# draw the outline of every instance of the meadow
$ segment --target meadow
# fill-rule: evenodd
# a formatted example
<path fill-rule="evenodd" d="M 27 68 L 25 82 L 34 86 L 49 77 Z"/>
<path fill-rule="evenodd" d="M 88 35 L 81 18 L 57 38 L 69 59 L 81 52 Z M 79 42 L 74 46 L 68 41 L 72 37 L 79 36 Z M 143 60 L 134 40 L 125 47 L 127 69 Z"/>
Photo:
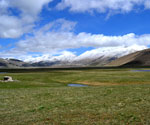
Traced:
<path fill-rule="evenodd" d="M 134 72 L 135 69 L 127 68 L 121 68 L 113 69 L 91 69 L 57 70 L 53 70 L 49 69 L 45 70 L 30 70 L 32 71 L 24 70 L 17 70 L 16 72 L 10 71 L 13 73 L 0 74 L 0 79 L 3 79 L 3 76 L 10 76 L 19 81 L 13 82 L 0 82 L 0 125 L 106 125 L 111 125 L 109 124 L 118 125 L 149 125 L 150 123 L 150 72 Z M 68 87 L 69 83 L 80 84 L 85 84 L 89 87 Z"/>

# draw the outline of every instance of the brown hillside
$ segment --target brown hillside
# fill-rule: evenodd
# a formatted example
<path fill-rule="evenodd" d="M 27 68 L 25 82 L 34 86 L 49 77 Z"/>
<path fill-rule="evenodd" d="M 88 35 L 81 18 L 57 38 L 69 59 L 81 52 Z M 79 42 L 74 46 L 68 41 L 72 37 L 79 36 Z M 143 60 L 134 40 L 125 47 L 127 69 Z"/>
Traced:
<path fill-rule="evenodd" d="M 115 60 L 108 64 L 106 65 L 109 66 L 150 66 L 150 49 L 148 49 L 140 51 L 127 55 Z"/>

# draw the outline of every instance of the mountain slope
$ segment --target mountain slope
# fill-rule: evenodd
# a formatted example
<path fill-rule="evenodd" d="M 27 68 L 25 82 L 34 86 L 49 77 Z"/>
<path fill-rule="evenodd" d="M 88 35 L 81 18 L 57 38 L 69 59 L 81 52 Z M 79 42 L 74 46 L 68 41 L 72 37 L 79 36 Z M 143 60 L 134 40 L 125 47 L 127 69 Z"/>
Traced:
<path fill-rule="evenodd" d="M 140 47 L 140 48 L 136 46 L 132 46 L 130 47 L 121 47 L 123 48 L 118 47 L 102 48 L 95 49 L 90 51 L 88 51 L 78 56 L 71 53 L 65 52 L 64 55 L 54 56 L 48 56 L 38 57 L 30 61 L 23 62 L 23 61 L 15 59 L 4 59 L 0 58 L 0 68 L 8 68 L 27 67 L 85 67 L 92 66 L 90 67 L 98 66 L 96 67 L 103 66 L 133 66 L 131 65 L 138 66 L 145 66 L 150 65 L 150 49 L 148 49 L 144 50 Z M 143 51 L 138 51 L 142 49 Z"/>
<path fill-rule="evenodd" d="M 115 60 L 110 63 L 107 64 L 107 66 L 150 66 L 150 49 L 148 49 L 140 51 L 127 55 Z"/>
<path fill-rule="evenodd" d="M 14 59 L 4 59 L 0 58 L 0 68 L 11 68 L 24 67 L 25 65 L 29 65 L 28 64 L 20 60 Z"/>

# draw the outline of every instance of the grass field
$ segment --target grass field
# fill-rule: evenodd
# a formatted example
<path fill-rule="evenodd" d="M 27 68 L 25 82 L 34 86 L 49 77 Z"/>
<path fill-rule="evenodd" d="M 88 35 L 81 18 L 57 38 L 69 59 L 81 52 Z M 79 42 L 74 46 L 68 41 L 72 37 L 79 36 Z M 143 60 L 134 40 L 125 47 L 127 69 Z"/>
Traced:
<path fill-rule="evenodd" d="M 38 71 L 14 73 L 0 74 L 0 80 L 6 75 L 11 76 L 16 80 L 20 80 L 17 82 L 8 82 L 6 83 L 0 82 L 0 125 L 102 125 L 106 124 L 123 125 L 150 125 L 150 72 L 131 72 L 135 69 L 125 69 L 100 69 L 78 70 L 60 70 Z M 70 87 L 66 86 L 70 83 L 83 84 L 88 84 L 88 87 Z"/>

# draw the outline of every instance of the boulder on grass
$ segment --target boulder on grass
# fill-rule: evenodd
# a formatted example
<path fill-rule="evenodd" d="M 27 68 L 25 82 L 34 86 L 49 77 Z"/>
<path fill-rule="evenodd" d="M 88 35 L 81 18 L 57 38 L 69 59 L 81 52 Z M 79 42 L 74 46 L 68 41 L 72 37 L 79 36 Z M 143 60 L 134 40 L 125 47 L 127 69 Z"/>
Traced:
<path fill-rule="evenodd" d="M 11 76 L 4 76 L 4 82 L 12 82 L 13 80 Z"/>

